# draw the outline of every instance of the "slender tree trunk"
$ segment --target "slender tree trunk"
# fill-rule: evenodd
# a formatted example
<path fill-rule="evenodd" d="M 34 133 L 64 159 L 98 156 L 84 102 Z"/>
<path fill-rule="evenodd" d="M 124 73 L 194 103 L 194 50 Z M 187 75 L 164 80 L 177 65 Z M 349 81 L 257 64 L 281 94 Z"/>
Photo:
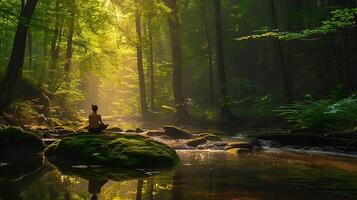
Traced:
<path fill-rule="evenodd" d="M 23 68 L 25 52 L 27 35 L 29 26 L 29 21 L 30 23 L 38 2 L 38 0 L 28 0 L 21 12 L 20 17 L 26 21 L 21 20 L 18 24 L 14 40 L 13 47 L 11 55 L 6 71 L 5 75 L 0 87 L 0 107 L 6 107 L 10 102 L 11 98 L 14 87 L 17 81 L 22 75 L 22 68 Z"/>
<path fill-rule="evenodd" d="M 178 15 L 178 11 L 177 7 L 176 0 L 165 0 L 166 4 L 172 10 L 168 18 L 168 22 L 170 33 L 172 53 L 173 69 L 173 89 L 174 101 L 176 109 L 176 114 L 177 122 L 182 122 L 187 121 L 188 113 L 183 93 L 182 82 L 182 58 L 181 35 L 181 26 Z"/>
<path fill-rule="evenodd" d="M 48 25 L 48 19 L 47 14 L 48 16 L 48 11 L 49 7 L 46 3 L 45 10 L 46 15 L 45 24 L 46 29 L 45 27 L 43 34 L 44 34 L 43 47 L 43 63 L 41 66 L 41 70 L 39 79 L 38 84 L 41 88 L 42 87 L 45 77 L 45 69 L 47 68 L 48 64 L 48 50 L 49 34 L 49 30 L 47 29 Z"/>
<path fill-rule="evenodd" d="M 216 38 L 217 42 L 216 52 L 218 72 L 218 77 L 220 88 L 220 96 L 222 101 L 221 104 L 221 121 L 224 122 L 233 120 L 235 117 L 231 111 L 228 104 L 226 100 L 227 96 L 227 91 L 226 78 L 225 69 L 224 52 L 223 35 L 222 28 L 222 24 L 221 7 L 220 0 L 214 0 L 215 6 L 215 16 L 216 34 Z"/>
<path fill-rule="evenodd" d="M 56 67 L 57 67 L 57 63 L 59 56 L 60 47 L 60 43 L 62 35 L 62 29 L 61 24 L 62 26 L 61 18 L 59 15 L 60 4 L 59 0 L 56 0 L 55 5 L 56 18 L 55 23 L 54 33 L 51 44 L 51 56 L 50 67 L 49 71 L 48 80 L 50 87 L 53 87 Z"/>
<path fill-rule="evenodd" d="M 149 18 L 148 21 L 148 40 L 149 56 L 149 60 L 150 78 L 150 106 L 152 111 L 154 111 L 156 110 L 155 103 L 155 73 L 154 56 L 153 43 L 152 22 L 151 18 Z"/>
<path fill-rule="evenodd" d="M 209 73 L 210 73 L 209 79 L 210 91 L 210 105 L 212 109 L 214 107 L 214 103 L 213 101 L 214 97 L 213 80 L 213 63 L 212 50 L 210 37 L 208 28 L 208 24 L 205 9 L 204 4 L 204 0 L 201 0 L 200 5 L 201 3 L 202 16 L 203 16 L 205 31 L 206 40 L 208 48 Z"/>
<path fill-rule="evenodd" d="M 35 67 L 34 68 L 34 80 L 36 80 L 36 67 L 37 66 L 33 65 L 33 41 L 32 32 L 30 28 L 29 27 L 27 39 L 28 47 L 28 62 L 29 68 Z"/>
<path fill-rule="evenodd" d="M 142 116 L 143 119 L 147 118 L 148 112 L 146 99 L 146 95 L 145 80 L 143 66 L 143 61 L 142 42 L 141 23 L 141 15 L 139 11 L 137 11 L 136 14 L 136 23 L 137 43 L 137 67 L 139 78 L 140 99 L 141 112 Z"/>
<path fill-rule="evenodd" d="M 274 38 L 272 39 L 274 51 L 277 63 L 281 71 L 283 84 L 283 89 L 286 103 L 291 103 L 292 100 L 291 87 L 290 79 L 289 74 L 284 57 L 283 47 L 282 46 L 281 42 L 278 38 Z M 271 20 L 271 28 L 274 30 L 278 29 L 277 17 L 276 16 L 274 0 L 268 0 L 268 7 L 269 13 Z"/>
<path fill-rule="evenodd" d="M 72 0 L 70 4 L 70 18 L 68 24 L 68 31 L 67 42 L 66 59 L 64 69 L 66 74 L 68 74 L 70 70 L 71 62 L 73 51 L 73 38 L 74 32 L 75 8 L 75 0 Z"/>

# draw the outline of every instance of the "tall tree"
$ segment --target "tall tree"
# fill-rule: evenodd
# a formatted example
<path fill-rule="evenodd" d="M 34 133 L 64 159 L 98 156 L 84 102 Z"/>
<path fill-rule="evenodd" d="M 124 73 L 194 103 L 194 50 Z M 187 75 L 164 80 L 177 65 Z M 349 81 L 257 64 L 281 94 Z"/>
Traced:
<path fill-rule="evenodd" d="M 139 78 L 140 99 L 141 112 L 142 116 L 143 119 L 147 118 L 148 114 L 148 111 L 146 99 L 146 95 L 145 80 L 143 66 L 143 59 L 142 42 L 142 38 L 141 19 L 141 14 L 139 8 L 138 10 L 137 8 L 135 17 L 136 23 L 136 27 L 137 41 L 136 45 L 137 55 L 137 67 Z"/>
<path fill-rule="evenodd" d="M 68 74 L 70 70 L 71 61 L 73 52 L 73 40 L 75 24 L 75 10 L 76 4 L 75 0 L 71 0 L 69 4 L 69 14 L 70 16 L 67 23 L 68 25 L 67 45 L 66 54 L 66 59 L 64 69 L 66 74 Z"/>
<path fill-rule="evenodd" d="M 210 92 L 210 104 L 213 109 L 214 104 L 213 100 L 214 96 L 213 85 L 213 59 L 212 52 L 211 41 L 209 33 L 207 18 L 205 9 L 204 4 L 204 0 L 201 0 L 200 3 L 202 14 L 203 19 L 204 23 L 206 40 L 207 44 L 208 52 L 209 72 L 210 74 L 209 78 Z"/>
<path fill-rule="evenodd" d="M 222 22 L 221 5 L 220 0 L 214 0 L 215 11 L 215 15 L 216 37 L 216 46 L 217 44 L 216 51 L 218 73 L 218 77 L 220 89 L 221 105 L 221 121 L 224 122 L 233 120 L 235 117 L 233 113 L 231 111 L 227 101 L 227 87 L 225 70 L 224 49 L 223 35 L 222 26 Z"/>
<path fill-rule="evenodd" d="M 18 78 L 21 78 L 22 74 L 22 70 L 24 62 L 26 43 L 28 32 L 29 26 L 39 0 L 28 0 L 24 5 L 20 15 L 20 18 L 15 35 L 11 56 L 6 70 L 5 75 L 0 87 L 0 107 L 6 107 L 10 102 L 13 90 Z"/>
<path fill-rule="evenodd" d="M 150 74 L 150 106 L 152 111 L 154 111 L 156 110 L 155 103 L 155 71 L 154 58 L 153 39 L 153 26 L 152 19 L 149 15 L 148 24 L 148 48 L 149 54 L 148 58 Z"/>
<path fill-rule="evenodd" d="M 291 86 L 289 74 L 286 64 L 282 45 L 281 41 L 277 38 L 272 38 L 272 43 L 274 50 L 276 61 L 280 69 L 282 77 L 284 94 L 286 103 L 290 103 L 292 100 Z M 267 0 L 267 2 L 268 10 L 271 21 L 271 27 L 274 31 L 275 30 L 279 29 L 275 8 L 275 5 L 274 0 Z"/>
<path fill-rule="evenodd" d="M 187 120 L 188 114 L 187 108 L 184 97 L 183 93 L 182 82 L 182 56 L 181 29 L 181 25 L 178 14 L 178 10 L 176 0 L 165 0 L 166 5 L 171 9 L 168 18 L 168 22 L 170 34 L 171 44 L 171 48 L 173 67 L 173 92 L 174 100 L 176 111 L 176 117 L 178 122 L 182 122 Z"/>

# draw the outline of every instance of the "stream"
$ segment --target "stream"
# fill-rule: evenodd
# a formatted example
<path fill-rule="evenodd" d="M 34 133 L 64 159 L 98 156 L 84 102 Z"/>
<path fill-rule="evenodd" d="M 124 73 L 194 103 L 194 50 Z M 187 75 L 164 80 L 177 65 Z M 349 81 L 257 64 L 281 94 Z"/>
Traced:
<path fill-rule="evenodd" d="M 330 155 L 317 152 L 296 152 L 287 150 L 267 149 L 261 152 L 243 155 L 236 155 L 221 151 L 177 150 L 182 162 L 174 168 L 169 170 L 146 172 L 147 176 L 142 178 L 122 181 L 116 181 L 108 180 L 98 172 L 94 177 L 90 175 L 85 177 L 74 174 L 63 173 L 43 159 L 42 155 L 26 159 L 0 161 L 0 200 L 15 199 L 111 199 L 124 199 L 151 200 L 155 199 L 212 200 L 271 200 L 296 200 L 301 199 L 342 200 L 357 199 L 357 159 L 353 157 Z"/>

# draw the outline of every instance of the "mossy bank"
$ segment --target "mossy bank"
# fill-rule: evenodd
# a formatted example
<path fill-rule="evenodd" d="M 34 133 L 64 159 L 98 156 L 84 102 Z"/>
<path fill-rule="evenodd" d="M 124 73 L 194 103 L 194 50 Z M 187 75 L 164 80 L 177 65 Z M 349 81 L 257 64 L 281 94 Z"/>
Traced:
<path fill-rule="evenodd" d="M 173 166 L 179 162 L 179 158 L 174 149 L 167 145 L 153 140 L 147 137 L 138 135 L 118 134 L 110 134 L 108 135 L 95 135 L 77 136 L 65 138 L 51 145 L 45 150 L 45 154 L 51 162 L 66 164 L 67 163 L 73 164 L 96 165 L 124 168 L 161 168 Z"/>

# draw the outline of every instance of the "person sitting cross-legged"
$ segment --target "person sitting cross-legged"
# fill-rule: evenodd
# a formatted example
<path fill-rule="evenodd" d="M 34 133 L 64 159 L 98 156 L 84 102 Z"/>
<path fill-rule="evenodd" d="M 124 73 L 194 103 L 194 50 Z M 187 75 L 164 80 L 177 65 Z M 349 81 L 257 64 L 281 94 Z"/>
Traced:
<path fill-rule="evenodd" d="M 98 108 L 98 106 L 96 105 L 92 105 L 93 114 L 89 115 L 89 132 L 92 133 L 99 133 L 105 130 L 108 126 L 109 125 L 104 124 L 101 118 L 101 115 L 97 114 Z"/>

